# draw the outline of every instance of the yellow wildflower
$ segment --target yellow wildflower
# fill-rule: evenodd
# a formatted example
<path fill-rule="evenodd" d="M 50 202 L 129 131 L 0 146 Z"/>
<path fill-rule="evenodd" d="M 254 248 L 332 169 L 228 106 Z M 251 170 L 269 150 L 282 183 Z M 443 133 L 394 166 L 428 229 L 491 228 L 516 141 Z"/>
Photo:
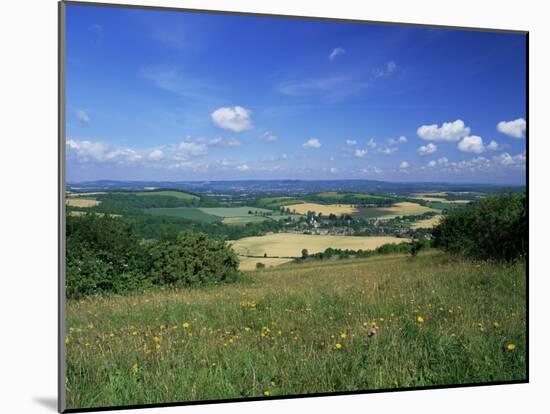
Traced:
<path fill-rule="evenodd" d="M 343 331 L 340 335 L 340 336 L 342 339 L 346 339 L 347 338 L 347 334 L 344 332 Z"/>
<path fill-rule="evenodd" d="M 188 322 L 184 322 L 183 324 L 183 328 L 185 329 L 189 328 L 190 324 Z"/>
<path fill-rule="evenodd" d="M 335 348 L 338 349 L 338 350 L 342 348 L 342 345 L 340 343 L 336 343 Z"/>
<path fill-rule="evenodd" d="M 264 390 L 263 395 L 266 396 L 270 396 L 271 394 L 272 393 L 268 390 Z"/>
<path fill-rule="evenodd" d="M 424 318 L 422 316 L 418 316 L 417 318 L 417 322 L 421 324 L 424 323 Z"/>
<path fill-rule="evenodd" d="M 517 345 L 513 343 L 509 343 L 506 348 L 510 351 L 512 351 L 516 349 L 517 347 Z"/>

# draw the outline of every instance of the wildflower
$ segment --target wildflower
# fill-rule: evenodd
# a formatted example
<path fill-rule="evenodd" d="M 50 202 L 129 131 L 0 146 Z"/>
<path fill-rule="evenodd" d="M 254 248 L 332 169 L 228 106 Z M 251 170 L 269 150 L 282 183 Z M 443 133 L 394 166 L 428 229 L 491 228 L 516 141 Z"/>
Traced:
<path fill-rule="evenodd" d="M 93 323 L 90 322 L 88 325 L 89 330 L 90 329 L 93 329 L 94 327 Z"/>
<path fill-rule="evenodd" d="M 517 347 L 517 345 L 513 343 L 510 343 L 506 346 L 507 350 L 512 351 L 516 349 Z"/>
<path fill-rule="evenodd" d="M 159 350 L 161 346 L 158 344 L 156 344 L 156 349 Z"/>
<path fill-rule="evenodd" d="M 335 348 L 338 350 L 342 348 L 342 345 L 340 343 L 336 343 Z"/>
<path fill-rule="evenodd" d="M 424 318 L 422 316 L 418 316 L 417 318 L 417 322 L 421 324 L 425 323 L 424 322 Z"/>
<path fill-rule="evenodd" d="M 138 365 L 136 362 L 132 367 L 132 371 L 133 373 L 137 373 L 139 369 Z"/>
<path fill-rule="evenodd" d="M 68 336 L 67 338 L 66 336 L 65 340 L 65 344 L 68 345 L 70 341 Z"/>
<path fill-rule="evenodd" d="M 182 326 L 183 326 L 184 330 L 185 329 L 189 328 L 190 324 L 188 322 L 184 322 Z"/>
<path fill-rule="evenodd" d="M 244 328 L 246 332 L 248 332 L 252 329 L 251 328 L 247 326 L 247 327 Z"/>
<path fill-rule="evenodd" d="M 498 322 L 494 321 L 496 322 L 493 322 L 493 325 L 495 329 L 497 329 L 501 326 Z"/>
<path fill-rule="evenodd" d="M 271 394 L 272 393 L 268 390 L 264 390 L 263 395 L 266 396 L 270 396 Z"/>
<path fill-rule="evenodd" d="M 154 336 L 153 339 L 153 341 L 158 342 L 160 341 L 160 338 L 158 336 Z"/>
<path fill-rule="evenodd" d="M 340 335 L 340 336 L 342 339 L 346 339 L 348 335 L 344 332 L 343 331 Z"/>

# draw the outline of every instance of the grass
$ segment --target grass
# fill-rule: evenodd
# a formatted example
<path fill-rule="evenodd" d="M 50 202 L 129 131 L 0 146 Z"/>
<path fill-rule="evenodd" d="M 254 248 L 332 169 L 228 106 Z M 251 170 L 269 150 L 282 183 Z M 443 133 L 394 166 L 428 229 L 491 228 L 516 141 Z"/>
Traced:
<path fill-rule="evenodd" d="M 249 223 L 261 222 L 270 219 L 279 220 L 293 215 L 282 215 L 278 212 L 261 208 L 244 206 L 245 207 L 223 207 L 201 208 L 185 207 L 163 208 L 157 208 L 145 209 L 144 211 L 151 214 L 158 215 L 184 218 L 196 221 L 209 223 L 220 222 L 231 225 L 243 225 Z M 248 214 L 249 210 L 258 214 Z M 265 212 L 269 216 L 262 216 Z"/>
<path fill-rule="evenodd" d="M 197 208 L 179 207 L 173 208 L 152 208 L 143 210 L 147 213 L 155 215 L 164 216 L 168 216 L 175 217 L 184 218 L 201 222 L 212 223 L 221 221 L 218 216 L 211 215 L 204 212 Z"/>
<path fill-rule="evenodd" d="M 169 190 L 162 191 L 150 191 L 136 192 L 135 194 L 139 196 L 167 196 L 174 197 L 179 199 L 188 200 L 197 200 L 201 197 L 195 195 L 179 191 Z"/>
<path fill-rule="evenodd" d="M 278 266 L 282 264 L 287 263 L 294 259 L 288 258 L 275 258 L 263 257 L 259 258 L 255 257 L 239 256 L 239 269 L 245 271 L 253 270 L 256 269 L 256 263 L 263 263 L 267 267 L 271 267 Z"/>
<path fill-rule="evenodd" d="M 232 242 L 233 249 L 239 254 L 249 256 L 262 256 L 266 253 L 268 257 L 300 257 L 302 249 L 307 249 L 310 254 L 324 251 L 328 247 L 344 249 L 362 250 L 371 250 L 384 244 L 391 243 L 402 243 L 410 239 L 385 236 L 335 236 L 313 235 L 286 233 L 277 233 L 261 236 L 247 237 Z"/>
<path fill-rule="evenodd" d="M 415 257 L 387 256 L 322 264 L 290 265 L 249 273 L 249 281 L 231 285 L 189 290 L 151 292 L 127 297 L 93 298 L 67 303 L 67 403 L 69 408 L 79 408 L 300 394 L 518 380 L 525 379 L 525 269 L 522 263 L 510 266 L 463 261 L 438 253 Z M 363 322 L 376 329 L 377 334 L 367 339 Z"/>
<path fill-rule="evenodd" d="M 271 210 L 255 207 L 244 206 L 242 207 L 221 207 L 201 208 L 202 211 L 208 214 L 215 215 L 223 218 L 232 217 L 247 217 L 255 215 L 253 214 L 248 214 L 250 210 L 250 212 L 260 214 L 264 213 L 267 214 L 271 214 L 275 213 Z"/>

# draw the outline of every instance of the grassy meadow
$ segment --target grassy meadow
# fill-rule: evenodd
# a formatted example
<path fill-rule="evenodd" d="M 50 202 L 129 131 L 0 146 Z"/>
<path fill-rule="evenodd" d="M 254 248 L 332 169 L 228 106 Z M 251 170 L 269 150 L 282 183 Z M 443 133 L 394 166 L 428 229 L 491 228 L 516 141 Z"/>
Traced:
<path fill-rule="evenodd" d="M 69 300 L 67 306 L 67 407 L 77 408 L 267 396 L 518 380 L 526 379 L 525 304 L 525 269 L 523 264 L 503 265 L 462 260 L 431 250 L 416 256 L 376 256 L 372 258 L 284 265 L 280 267 L 247 273 L 244 281 L 235 284 L 182 290 L 160 290 L 141 294 Z M 371 328 L 377 334 L 366 336 Z"/>

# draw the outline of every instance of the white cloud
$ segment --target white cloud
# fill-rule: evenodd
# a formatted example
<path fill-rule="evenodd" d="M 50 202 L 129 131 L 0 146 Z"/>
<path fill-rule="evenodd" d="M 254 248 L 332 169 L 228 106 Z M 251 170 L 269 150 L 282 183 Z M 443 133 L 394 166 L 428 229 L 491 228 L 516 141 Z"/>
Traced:
<path fill-rule="evenodd" d="M 437 162 L 440 165 L 444 165 L 448 164 L 449 161 L 447 157 L 442 157 L 438 159 Z"/>
<path fill-rule="evenodd" d="M 401 136 L 398 138 L 391 138 L 387 140 L 388 144 L 392 146 L 395 146 L 407 142 L 407 138 L 405 136 Z"/>
<path fill-rule="evenodd" d="M 461 151 L 465 152 L 469 152 L 479 154 L 485 151 L 485 146 L 484 146 L 482 138 L 478 136 L 473 135 L 471 136 L 466 136 L 458 143 L 457 148 Z"/>
<path fill-rule="evenodd" d="M 375 77 L 385 77 L 389 76 L 395 72 L 397 68 L 396 62 L 392 61 L 388 61 L 390 62 L 387 62 L 384 68 L 379 68 L 375 70 Z"/>
<path fill-rule="evenodd" d="M 149 153 L 147 157 L 148 159 L 153 161 L 157 161 L 161 160 L 164 156 L 163 151 L 159 149 L 154 149 Z"/>
<path fill-rule="evenodd" d="M 378 152 L 385 154 L 383 155 L 390 155 L 399 150 L 398 149 L 397 147 L 387 147 L 385 148 L 380 148 L 379 147 Z"/>
<path fill-rule="evenodd" d="M 486 147 L 487 150 L 491 151 L 495 151 L 499 149 L 499 147 L 498 143 L 494 140 L 492 140 Z"/>
<path fill-rule="evenodd" d="M 178 144 L 178 150 L 173 157 L 174 160 L 179 161 L 186 161 L 194 157 L 199 157 L 204 156 L 208 154 L 208 146 L 203 143 L 185 141 Z"/>
<path fill-rule="evenodd" d="M 330 173 L 334 173 L 333 174 L 337 172 L 337 168 L 333 167 L 332 167 L 329 169 Z"/>
<path fill-rule="evenodd" d="M 70 158 L 76 159 L 83 162 L 91 162 L 106 163 L 110 162 L 115 163 L 132 163 L 141 160 L 143 157 L 132 149 L 126 148 L 120 149 L 114 148 L 104 143 L 85 140 L 80 141 L 69 139 L 66 144 L 67 150 L 67 157 Z"/>
<path fill-rule="evenodd" d="M 417 135 L 422 139 L 432 141 L 452 142 L 457 141 L 461 138 L 470 134 L 470 128 L 465 126 L 464 122 L 459 119 L 453 122 L 444 122 L 440 128 L 437 124 L 427 125 L 423 125 L 417 129 Z"/>
<path fill-rule="evenodd" d="M 427 163 L 427 167 L 433 168 L 434 167 L 438 164 L 437 163 L 435 160 L 432 160 Z"/>
<path fill-rule="evenodd" d="M 526 162 L 526 154 L 522 153 L 512 156 L 508 152 L 493 157 L 493 160 L 500 164 L 504 166 L 515 166 L 524 167 Z"/>
<path fill-rule="evenodd" d="M 429 144 L 421 146 L 417 149 L 418 154 L 421 156 L 423 156 L 435 153 L 437 151 L 437 147 L 435 144 L 431 143 L 429 143 Z"/>
<path fill-rule="evenodd" d="M 278 136 L 274 134 L 274 133 L 270 131 L 266 131 L 262 136 L 262 139 L 272 142 L 278 140 Z"/>
<path fill-rule="evenodd" d="M 232 107 L 222 107 L 212 112 L 211 117 L 213 121 L 218 127 L 236 132 L 241 132 L 253 128 L 251 120 L 251 110 L 239 106 Z"/>
<path fill-rule="evenodd" d="M 367 143 L 367 147 L 371 148 L 372 149 L 376 148 L 377 145 L 374 139 L 372 138 L 371 137 Z"/>
<path fill-rule="evenodd" d="M 248 165 L 244 164 L 240 165 L 236 167 L 237 169 L 238 170 L 242 172 L 247 171 L 250 169 Z"/>
<path fill-rule="evenodd" d="M 339 47 L 336 48 L 330 53 L 329 58 L 331 61 L 335 59 L 337 56 L 345 54 L 345 50 L 343 48 Z"/>
<path fill-rule="evenodd" d="M 360 171 L 364 174 L 381 174 L 382 172 L 383 171 L 379 168 L 375 166 L 368 166 L 364 168 Z"/>
<path fill-rule="evenodd" d="M 502 133 L 508 136 L 519 139 L 523 138 L 525 136 L 526 126 L 526 122 L 524 118 L 519 118 L 512 121 L 502 121 L 497 124 L 497 130 Z"/>
<path fill-rule="evenodd" d="M 311 138 L 306 142 L 302 145 L 302 146 L 307 149 L 316 149 L 321 147 L 321 145 L 320 141 L 316 138 Z"/>
<path fill-rule="evenodd" d="M 405 169 L 409 168 L 409 163 L 405 161 L 402 161 L 399 166 L 400 169 Z"/>
<path fill-rule="evenodd" d="M 354 153 L 354 157 L 360 158 L 364 157 L 367 153 L 367 150 L 363 149 L 356 149 Z"/>
<path fill-rule="evenodd" d="M 90 119 L 87 113 L 83 110 L 77 110 L 76 112 L 76 116 L 79 121 L 84 124 L 88 124 L 90 123 Z"/>
<path fill-rule="evenodd" d="M 357 141 L 354 139 L 349 139 L 345 141 L 346 145 L 351 146 L 353 146 L 357 144 Z"/>

